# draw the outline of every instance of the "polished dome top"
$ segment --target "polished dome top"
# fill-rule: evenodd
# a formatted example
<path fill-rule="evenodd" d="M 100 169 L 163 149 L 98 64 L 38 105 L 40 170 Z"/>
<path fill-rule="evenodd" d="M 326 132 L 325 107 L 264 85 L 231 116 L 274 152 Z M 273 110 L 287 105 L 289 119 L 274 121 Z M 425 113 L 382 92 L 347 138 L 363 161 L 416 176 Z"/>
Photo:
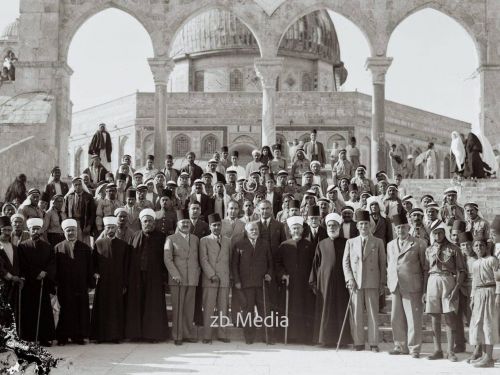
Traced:
<path fill-rule="evenodd" d="M 0 37 L 0 40 L 17 40 L 18 36 L 18 31 L 19 19 L 16 19 L 16 20 L 5 27 Z"/>
<path fill-rule="evenodd" d="M 259 53 L 258 44 L 250 30 L 232 13 L 224 10 L 212 9 L 197 16 L 186 23 L 179 32 L 172 48 L 171 56 L 180 57 L 186 54 L 192 55 L 219 52 L 228 52 L 232 53 L 236 50 Z M 336 32 L 332 21 L 327 11 L 313 11 L 301 18 L 287 30 L 281 42 L 278 55 L 301 55 L 315 59 L 321 59 L 334 64 L 340 63 L 340 51 Z"/>

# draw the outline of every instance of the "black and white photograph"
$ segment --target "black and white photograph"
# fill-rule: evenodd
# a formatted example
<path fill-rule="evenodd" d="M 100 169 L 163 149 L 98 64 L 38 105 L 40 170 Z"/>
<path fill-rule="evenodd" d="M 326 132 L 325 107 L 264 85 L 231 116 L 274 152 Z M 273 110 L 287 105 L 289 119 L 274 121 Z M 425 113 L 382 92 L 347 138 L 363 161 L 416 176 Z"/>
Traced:
<path fill-rule="evenodd" d="M 100 374 L 301 375 L 334 373 L 355 375 L 446 374 L 469 375 L 495 374 L 500 368 L 500 0 L 0 0 L 0 374 Z"/>

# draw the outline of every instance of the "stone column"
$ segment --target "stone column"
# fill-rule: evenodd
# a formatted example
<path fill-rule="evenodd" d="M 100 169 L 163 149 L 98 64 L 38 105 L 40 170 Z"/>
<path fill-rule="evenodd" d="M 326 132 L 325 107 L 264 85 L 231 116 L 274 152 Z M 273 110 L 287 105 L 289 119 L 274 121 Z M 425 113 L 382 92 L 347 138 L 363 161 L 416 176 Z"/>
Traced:
<path fill-rule="evenodd" d="M 496 64 L 483 64 L 478 69 L 480 77 L 480 106 L 479 131 L 488 138 L 493 147 L 500 148 L 500 92 L 498 89 L 500 86 L 500 65 Z"/>
<path fill-rule="evenodd" d="M 266 145 L 271 146 L 276 143 L 276 130 L 275 117 L 276 95 L 276 80 L 282 70 L 283 58 L 257 58 L 255 61 L 255 67 L 256 73 L 260 80 L 262 85 L 263 94 L 262 99 L 262 116 L 261 139 L 261 147 Z"/>
<path fill-rule="evenodd" d="M 54 133 L 55 133 L 55 140 L 56 160 L 61 169 L 62 175 L 66 176 L 71 169 L 72 160 L 68 160 L 69 143 L 69 139 L 71 131 L 72 115 L 72 106 L 70 98 L 70 78 L 74 71 L 65 63 L 58 63 L 54 65 L 55 88 L 56 96 L 56 117 Z"/>
<path fill-rule="evenodd" d="M 371 57 L 366 60 L 366 69 L 371 70 L 373 87 L 372 106 L 371 141 L 371 173 L 373 179 L 378 170 L 383 170 L 387 171 L 385 152 L 385 76 L 388 69 L 392 62 L 392 58 L 384 57 Z"/>
<path fill-rule="evenodd" d="M 152 72 L 155 85 L 155 93 L 154 122 L 155 127 L 154 142 L 154 148 L 155 164 L 158 166 L 163 166 L 165 156 L 167 149 L 166 145 L 167 125 L 167 84 L 169 76 L 173 69 L 175 64 L 172 59 L 164 58 L 149 58 L 148 61 Z"/>

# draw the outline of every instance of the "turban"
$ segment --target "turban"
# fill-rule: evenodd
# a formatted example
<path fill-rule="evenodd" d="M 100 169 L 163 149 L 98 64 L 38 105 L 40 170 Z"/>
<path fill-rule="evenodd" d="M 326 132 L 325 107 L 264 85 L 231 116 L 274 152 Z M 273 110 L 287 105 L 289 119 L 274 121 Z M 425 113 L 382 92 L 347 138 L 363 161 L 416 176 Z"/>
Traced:
<path fill-rule="evenodd" d="M 73 219 L 66 219 L 61 223 L 61 227 L 64 231 L 67 228 L 71 227 L 75 227 L 75 229 L 78 225 L 77 226 L 77 221 Z"/>
<path fill-rule="evenodd" d="M 28 228 L 37 227 L 42 227 L 43 225 L 43 219 L 37 218 L 31 218 L 27 220 L 27 226 Z"/>

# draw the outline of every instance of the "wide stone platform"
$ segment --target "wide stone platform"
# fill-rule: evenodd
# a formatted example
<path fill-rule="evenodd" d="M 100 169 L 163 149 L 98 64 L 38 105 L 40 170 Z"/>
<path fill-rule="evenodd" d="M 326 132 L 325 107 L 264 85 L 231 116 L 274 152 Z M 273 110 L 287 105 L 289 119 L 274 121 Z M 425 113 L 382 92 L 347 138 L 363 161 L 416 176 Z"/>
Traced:
<path fill-rule="evenodd" d="M 344 350 L 337 352 L 333 349 L 327 349 L 298 345 L 286 345 L 281 344 L 270 346 L 260 343 L 249 345 L 239 342 L 223 343 L 215 342 L 209 346 L 200 343 L 188 344 L 178 347 L 171 343 L 149 344 L 126 343 L 122 344 L 93 344 L 82 346 L 71 346 L 49 348 L 51 352 L 64 359 L 52 374 L 90 374 L 94 375 L 107 374 L 215 374 L 220 375 L 229 374 L 233 375 L 330 374 L 347 374 L 352 375 L 371 374 L 400 375 L 401 373 L 414 374 L 460 374 L 467 375 L 494 374 L 498 372 L 500 364 L 494 369 L 475 369 L 464 361 L 470 354 L 459 354 L 459 362 L 453 364 L 447 360 L 429 361 L 424 358 L 414 360 L 409 356 L 389 356 L 387 352 L 393 347 L 388 344 L 382 344 L 380 354 L 367 351 L 359 352 Z M 424 344 L 422 357 L 432 352 L 432 345 Z M 500 347 L 496 346 L 494 357 L 500 357 Z"/>

